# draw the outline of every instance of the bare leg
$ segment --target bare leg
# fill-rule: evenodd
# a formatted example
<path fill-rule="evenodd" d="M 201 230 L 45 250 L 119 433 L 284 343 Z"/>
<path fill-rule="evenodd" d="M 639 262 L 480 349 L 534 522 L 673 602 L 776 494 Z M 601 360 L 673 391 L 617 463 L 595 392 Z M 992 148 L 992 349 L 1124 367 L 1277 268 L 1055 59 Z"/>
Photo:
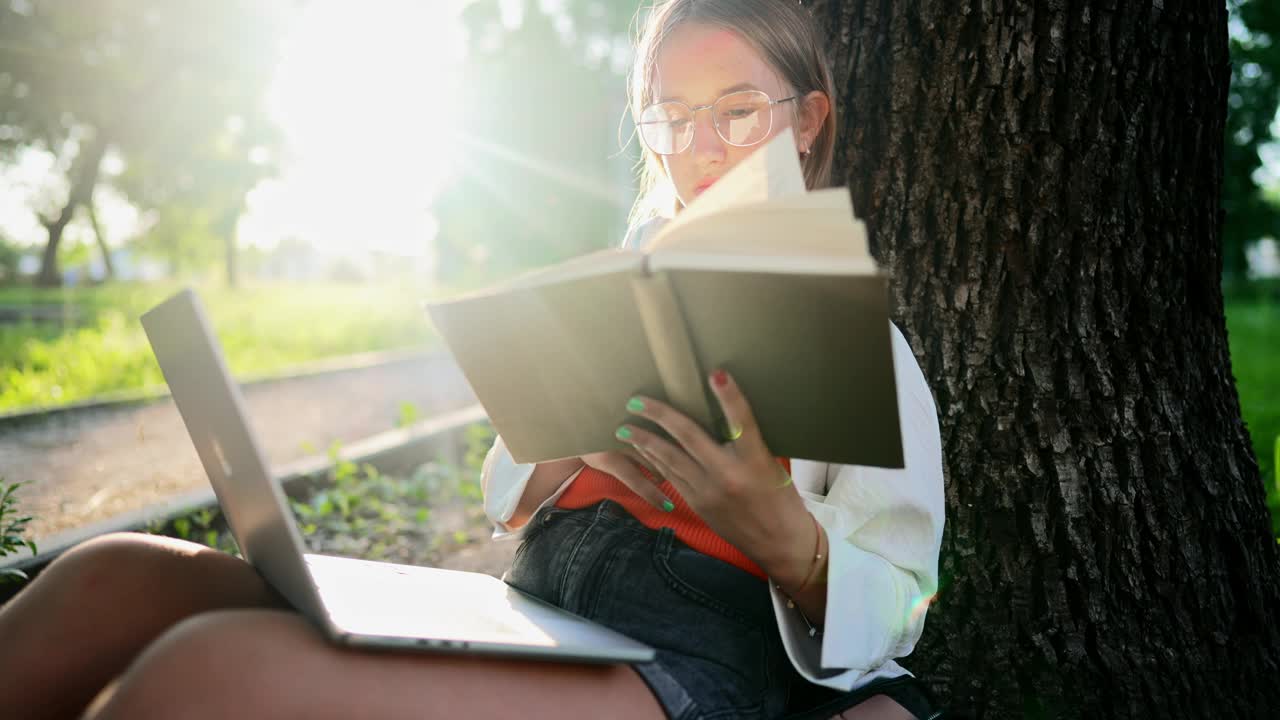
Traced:
<path fill-rule="evenodd" d="M 91 716 L 94 720 L 121 718 L 303 718 L 320 720 L 326 718 L 539 718 L 561 720 L 574 718 L 663 719 L 664 713 L 642 679 L 628 665 L 602 666 L 478 658 L 450 655 L 378 653 L 341 649 L 330 644 L 297 614 L 278 611 L 244 610 L 210 613 L 183 622 L 156 641 L 124 675 L 111 698 Z"/>
<path fill-rule="evenodd" d="M 168 538 L 124 532 L 97 538 L 74 548 L 52 564 L 26 588 L 0 610 L 0 698 L 4 698 L 5 713 L 24 718 L 63 718 L 76 716 L 108 682 L 121 673 L 149 643 L 178 622 L 202 612 L 224 608 L 281 607 L 280 599 L 247 563 L 196 544 Z"/>
<path fill-rule="evenodd" d="M 875 695 L 830 719 L 831 720 L 916 720 L 915 716 L 903 706 L 886 695 Z"/>

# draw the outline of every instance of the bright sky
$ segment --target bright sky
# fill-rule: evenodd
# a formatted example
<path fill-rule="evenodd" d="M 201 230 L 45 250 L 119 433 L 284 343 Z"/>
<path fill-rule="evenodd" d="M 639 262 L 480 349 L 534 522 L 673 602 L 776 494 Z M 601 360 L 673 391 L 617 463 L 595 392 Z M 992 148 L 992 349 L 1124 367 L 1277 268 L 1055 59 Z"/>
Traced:
<path fill-rule="evenodd" d="M 269 247 L 288 237 L 306 240 L 327 254 L 357 257 L 372 249 L 415 257 L 428 254 L 436 225 L 430 210 L 432 198 L 451 175 L 458 144 L 452 136 L 457 117 L 456 87 L 465 48 L 458 12 L 467 0 L 390 0 L 358 4 L 342 0 L 313 0 L 288 24 L 270 91 L 270 110 L 285 136 L 286 147 L 280 174 L 251 191 L 239 229 L 240 243 Z M 42 245 L 46 236 L 30 207 L 51 194 L 52 158 L 47 153 L 28 152 L 17 165 L 0 170 L 0 233 L 23 244 Z M 138 231 L 144 219 L 122 198 L 108 188 L 98 193 L 99 214 L 109 242 L 117 245 Z M 1280 180 L 1280 146 L 1271 146 L 1264 154 L 1267 165 L 1259 174 L 1264 183 Z M 68 240 L 91 241 L 84 223 L 68 228 Z M 109 175 L 120 160 L 109 155 L 103 170 Z M 502 1 L 505 16 L 519 3 Z"/>
<path fill-rule="evenodd" d="M 352 3 L 341 0 L 323 0 L 309 4 L 284 40 L 281 59 L 271 90 L 271 112 L 286 136 L 288 154 L 281 175 L 260 185 L 248 196 L 248 210 L 240 225 L 241 243 L 270 246 L 289 236 L 305 239 L 328 253 L 353 254 L 369 248 L 415 256 L 425 253 L 436 230 L 429 203 L 450 174 L 454 160 L 453 123 L 457 120 L 456 85 L 465 46 L 455 1 Z"/>
<path fill-rule="evenodd" d="M 288 24 L 270 91 L 269 110 L 284 134 L 286 145 L 279 175 L 258 185 L 247 198 L 248 209 L 239 226 L 240 243 L 269 247 L 289 236 L 304 239 L 329 254 L 358 255 L 371 248 L 415 257 L 427 253 L 436 227 L 430 211 L 431 199 L 450 175 L 456 144 L 450 137 L 457 114 L 456 91 L 465 42 L 458 14 L 464 0 L 390 0 L 365 5 L 336 0 L 313 0 Z M 0 232 L 22 243 L 42 244 L 47 236 L 29 207 L 51 193 L 52 157 L 44 152 L 30 152 L 0 175 Z M 99 215 L 110 243 L 120 242 L 139 229 L 139 214 L 117 195 L 107 192 L 98 194 Z M 68 239 L 89 239 L 86 227 L 68 229 Z"/>

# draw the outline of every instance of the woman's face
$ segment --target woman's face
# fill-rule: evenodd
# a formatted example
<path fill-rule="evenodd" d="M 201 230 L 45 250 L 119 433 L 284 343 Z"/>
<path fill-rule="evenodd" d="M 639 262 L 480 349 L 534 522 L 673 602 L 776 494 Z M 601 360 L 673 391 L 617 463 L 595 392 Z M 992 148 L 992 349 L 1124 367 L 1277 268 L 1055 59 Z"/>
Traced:
<path fill-rule="evenodd" d="M 765 60 L 735 32 L 698 23 L 686 23 L 677 27 L 664 41 L 656 59 L 654 102 L 677 100 L 693 107 L 711 104 L 728 93 L 746 89 L 762 90 L 774 100 L 790 97 L 792 91 Z M 688 148 L 678 154 L 661 156 L 667 173 L 682 204 L 687 205 L 716 180 L 769 139 L 793 125 L 796 101 L 774 105 L 772 112 L 772 127 L 765 140 L 748 148 L 727 144 L 715 130 L 710 109 L 696 112 L 693 141 Z M 807 148 L 812 142 L 806 129 L 796 129 L 798 149 Z"/>

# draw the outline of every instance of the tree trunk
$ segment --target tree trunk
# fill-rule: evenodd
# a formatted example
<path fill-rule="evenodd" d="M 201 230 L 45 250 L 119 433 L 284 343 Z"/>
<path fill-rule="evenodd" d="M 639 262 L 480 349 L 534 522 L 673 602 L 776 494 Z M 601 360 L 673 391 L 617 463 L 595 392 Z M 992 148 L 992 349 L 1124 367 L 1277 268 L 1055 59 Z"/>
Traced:
<path fill-rule="evenodd" d="M 1231 372 L 1221 294 L 1221 185 L 1225 101 L 1229 78 L 1225 8 L 1221 2 L 1077 2 L 817 0 L 809 3 L 826 34 L 841 112 L 836 167 L 871 229 L 874 252 L 891 272 L 895 319 L 910 339 L 938 402 L 948 479 L 941 588 L 919 647 L 906 661 L 955 710 L 978 717 L 1265 717 L 1280 706 L 1280 564 Z"/>
<path fill-rule="evenodd" d="M 36 284 L 41 287 L 59 287 L 63 283 L 57 261 L 57 253 L 63 231 L 75 208 L 68 203 L 63 209 L 58 218 L 44 223 L 47 231 L 47 242 L 42 254 L 41 266 L 36 279 Z"/>
<path fill-rule="evenodd" d="M 104 234 L 98 219 L 94 200 L 91 195 L 86 204 L 86 208 L 94 234 L 102 256 L 106 280 L 113 280 L 115 277 L 115 272 L 109 248 L 106 243 Z"/>
<path fill-rule="evenodd" d="M 226 280 L 228 287 L 234 289 L 238 287 L 238 277 L 237 273 L 235 239 L 233 235 L 227 237 L 226 244 L 226 256 L 225 260 Z"/>
<path fill-rule="evenodd" d="M 69 178 L 71 185 L 66 203 L 56 218 L 43 220 L 49 237 L 42 255 L 41 267 L 36 281 L 37 285 L 44 287 L 56 287 L 61 285 L 62 280 L 57 261 L 57 252 L 65 228 L 73 217 L 77 207 L 90 202 L 99 173 L 101 162 L 107 148 L 107 142 L 104 134 L 98 131 L 81 149 Z"/>
<path fill-rule="evenodd" d="M 217 224 L 215 231 L 223 236 L 225 245 L 225 264 L 226 280 L 228 287 L 233 289 L 238 287 L 238 269 L 236 261 L 237 249 L 237 225 L 240 214 L 240 208 L 236 207 L 235 209 L 224 211 Z"/>

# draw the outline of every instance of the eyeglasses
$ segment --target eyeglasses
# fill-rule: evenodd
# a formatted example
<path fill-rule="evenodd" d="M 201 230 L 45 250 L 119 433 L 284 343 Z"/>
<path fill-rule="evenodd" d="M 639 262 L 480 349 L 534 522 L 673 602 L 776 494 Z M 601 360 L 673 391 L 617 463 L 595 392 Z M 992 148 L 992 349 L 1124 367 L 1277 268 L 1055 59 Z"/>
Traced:
<path fill-rule="evenodd" d="M 693 106 L 677 101 L 668 101 L 648 105 L 642 112 L 638 126 L 641 139 L 650 150 L 661 155 L 671 155 L 681 153 L 691 145 L 695 131 L 695 114 L 704 108 L 712 111 L 713 124 L 720 138 L 729 145 L 744 147 L 758 144 L 769 135 L 772 125 L 772 110 L 774 105 L 798 99 L 794 96 L 773 101 L 764 91 L 750 90 L 730 93 L 707 105 Z"/>

